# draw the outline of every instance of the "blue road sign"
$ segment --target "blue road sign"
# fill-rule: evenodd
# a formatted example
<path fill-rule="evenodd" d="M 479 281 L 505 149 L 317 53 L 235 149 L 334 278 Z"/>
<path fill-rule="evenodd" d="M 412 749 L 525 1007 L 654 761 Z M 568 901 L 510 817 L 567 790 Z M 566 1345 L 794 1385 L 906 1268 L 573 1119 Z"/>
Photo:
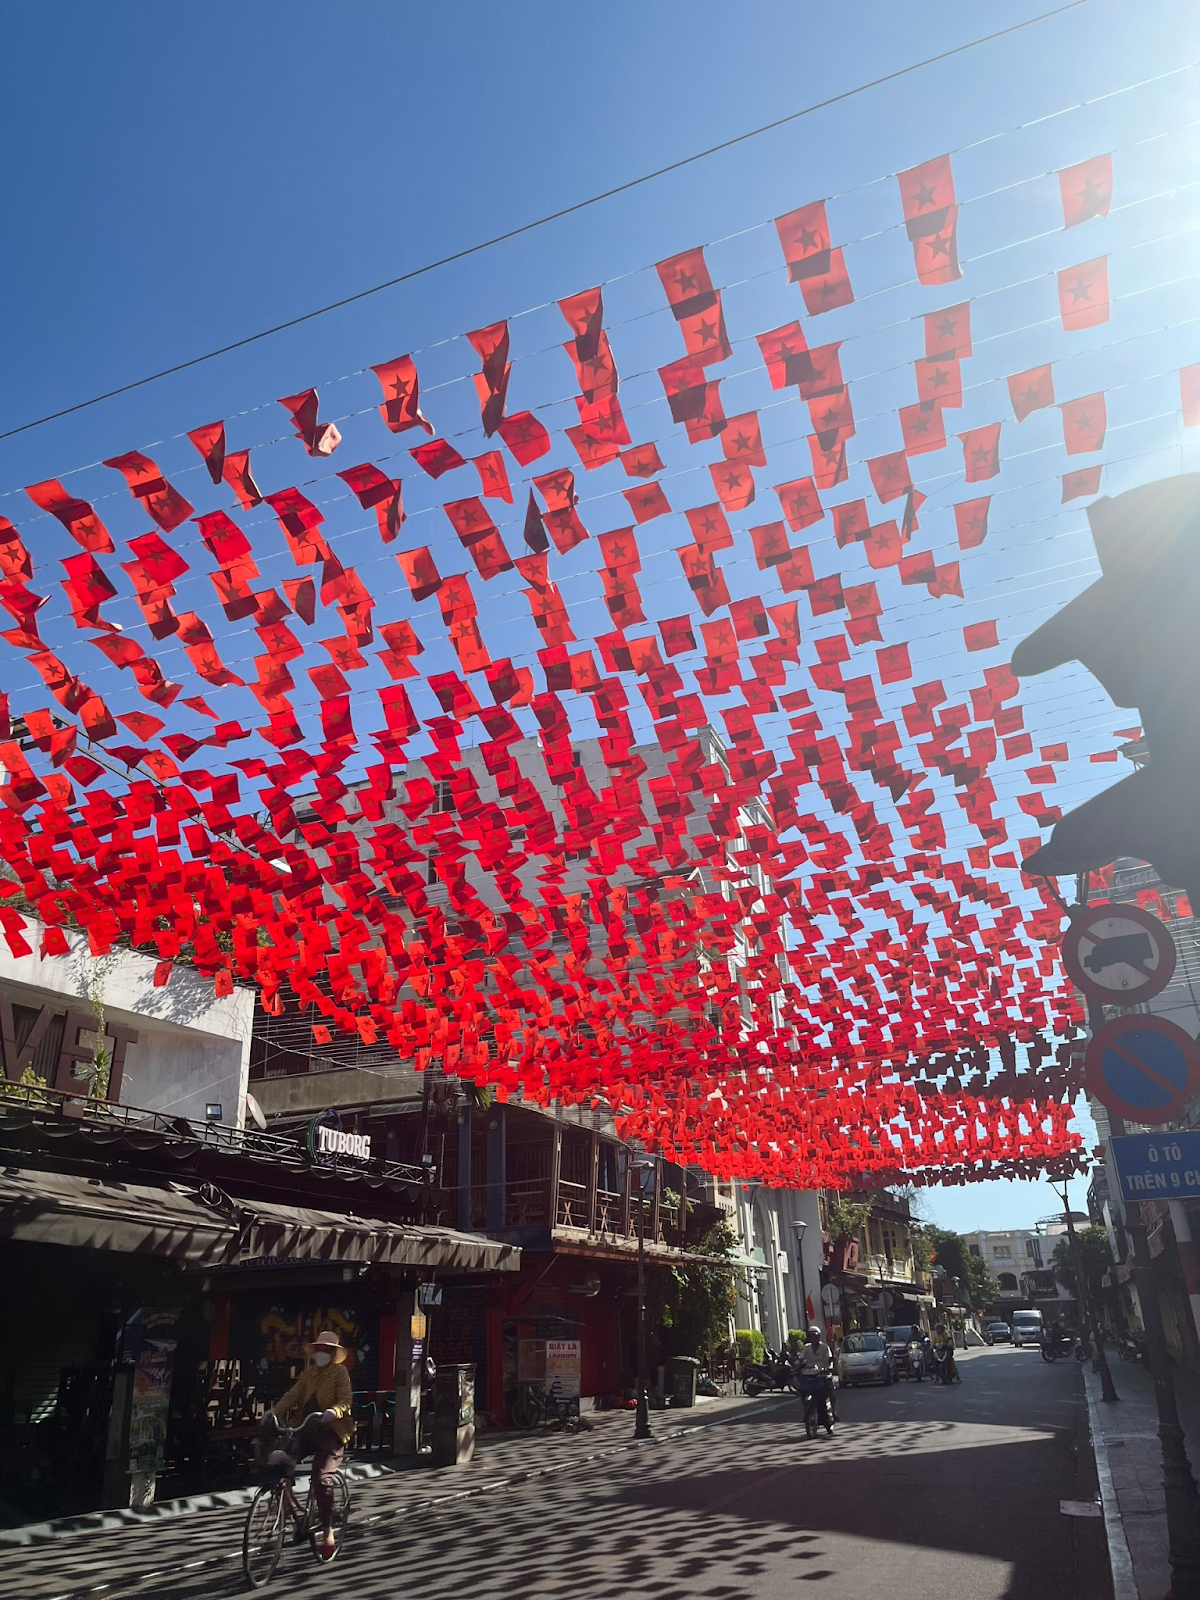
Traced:
<path fill-rule="evenodd" d="M 1121 1195 L 1126 1202 L 1154 1199 L 1200 1198 L 1200 1131 L 1190 1130 L 1173 1133 L 1143 1133 L 1112 1138 L 1111 1147 L 1118 1175 Z"/>
<path fill-rule="evenodd" d="M 1116 1017 L 1096 1031 L 1085 1053 L 1084 1071 L 1085 1089 L 1111 1111 L 1128 1120 L 1143 1124 L 1157 1124 L 1175 1118 L 1184 1104 L 1200 1091 L 1200 1052 L 1195 1041 L 1182 1029 L 1165 1019 L 1146 1013 Z"/>

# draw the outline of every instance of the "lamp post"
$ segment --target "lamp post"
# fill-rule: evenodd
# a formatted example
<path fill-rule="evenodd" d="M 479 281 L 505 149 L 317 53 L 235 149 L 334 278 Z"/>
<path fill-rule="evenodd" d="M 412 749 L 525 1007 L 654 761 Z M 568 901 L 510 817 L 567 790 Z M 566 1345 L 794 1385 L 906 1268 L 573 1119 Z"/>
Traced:
<path fill-rule="evenodd" d="M 636 1413 L 634 1438 L 640 1440 L 650 1438 L 646 1356 L 645 1258 L 644 1245 L 646 1191 L 645 1175 L 654 1173 L 655 1167 L 653 1161 L 635 1161 L 632 1168 L 639 1173 L 638 1190 L 638 1250 L 637 1269 L 638 1325 Z"/>
<path fill-rule="evenodd" d="M 808 1225 L 806 1221 L 800 1220 L 792 1220 L 791 1227 L 796 1239 L 797 1260 L 800 1279 L 801 1301 L 801 1321 L 807 1334 L 808 1320 L 809 1316 L 803 1256 L 803 1246 L 804 1236 Z"/>
<path fill-rule="evenodd" d="M 1098 1314 L 1093 1303 L 1090 1286 L 1087 1281 L 1084 1262 L 1068 1200 L 1067 1181 L 1063 1179 L 1062 1198 L 1070 1252 L 1076 1278 L 1080 1309 L 1092 1344 L 1092 1368 L 1101 1377 L 1102 1401 L 1117 1402 L 1120 1397 L 1116 1392 L 1101 1338 Z M 1058 1193 L 1052 1181 L 1050 1186 Z"/>

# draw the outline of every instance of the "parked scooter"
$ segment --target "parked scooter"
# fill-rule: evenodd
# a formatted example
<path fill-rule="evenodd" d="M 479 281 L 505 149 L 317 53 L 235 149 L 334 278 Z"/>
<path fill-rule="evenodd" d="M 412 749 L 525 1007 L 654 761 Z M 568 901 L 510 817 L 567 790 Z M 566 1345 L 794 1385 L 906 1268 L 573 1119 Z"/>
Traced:
<path fill-rule="evenodd" d="M 799 1371 L 785 1352 L 777 1352 L 767 1349 L 762 1363 L 747 1363 L 743 1365 L 741 1375 L 743 1391 L 747 1395 L 753 1397 L 765 1392 L 778 1391 L 800 1392 Z"/>
<path fill-rule="evenodd" d="M 1136 1335 L 1126 1335 L 1119 1338 L 1118 1343 L 1118 1352 L 1121 1360 L 1128 1362 L 1140 1362 L 1144 1365 L 1148 1365 L 1148 1349 L 1144 1338 Z"/>

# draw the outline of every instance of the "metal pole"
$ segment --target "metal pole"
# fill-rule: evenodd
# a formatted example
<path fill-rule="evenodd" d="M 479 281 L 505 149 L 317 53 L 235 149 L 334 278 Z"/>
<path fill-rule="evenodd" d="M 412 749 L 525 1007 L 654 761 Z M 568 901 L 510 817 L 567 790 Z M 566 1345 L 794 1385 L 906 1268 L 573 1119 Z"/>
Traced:
<path fill-rule="evenodd" d="M 1166 1513 L 1171 1583 L 1164 1600 L 1200 1600 L 1200 1503 L 1179 1419 L 1171 1369 L 1141 1203 L 1130 1203 L 1126 1210 L 1126 1230 L 1133 1246 L 1134 1274 L 1146 1337 L 1149 1362 L 1154 1387 L 1162 1461 L 1162 1478 Z M 1103 1007 L 1088 1000 L 1088 1020 L 1093 1032 L 1103 1024 Z M 1126 1131 L 1123 1118 L 1109 1113 L 1111 1135 L 1123 1136 Z"/>
<path fill-rule="evenodd" d="M 1091 1338 L 1093 1370 L 1098 1372 L 1101 1379 L 1102 1399 L 1107 1402 L 1117 1402 L 1120 1398 L 1115 1389 L 1100 1335 L 1099 1320 L 1092 1299 L 1090 1287 L 1087 1282 L 1082 1254 L 1069 1207 L 1067 1182 L 1064 1178 L 1062 1196 L 1070 1250 L 1076 1276 L 1081 1310 Z"/>
<path fill-rule="evenodd" d="M 647 1379 L 645 1272 L 644 1236 L 645 1232 L 645 1204 L 644 1181 L 639 1178 L 638 1193 L 638 1329 L 637 1384 L 635 1439 L 647 1439 L 652 1436 L 649 1424 Z"/>
<path fill-rule="evenodd" d="M 791 1224 L 796 1241 L 798 1268 L 800 1278 L 801 1298 L 801 1322 L 807 1334 L 809 1315 L 803 1257 L 803 1239 L 808 1225 L 805 1221 L 797 1220 Z"/>

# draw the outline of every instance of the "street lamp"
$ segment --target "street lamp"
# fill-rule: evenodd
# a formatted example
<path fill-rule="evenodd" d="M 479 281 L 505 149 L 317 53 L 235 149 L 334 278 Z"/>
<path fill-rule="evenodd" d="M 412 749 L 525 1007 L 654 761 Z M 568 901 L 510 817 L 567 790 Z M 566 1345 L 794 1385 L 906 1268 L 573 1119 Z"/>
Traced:
<path fill-rule="evenodd" d="M 808 1320 L 809 1316 L 803 1257 L 803 1242 L 808 1223 L 802 1220 L 793 1220 L 790 1224 L 796 1240 L 797 1261 L 800 1279 L 801 1299 L 801 1320 L 807 1333 Z"/>
<path fill-rule="evenodd" d="M 650 1438 L 646 1357 L 645 1248 L 646 1173 L 655 1174 L 655 1163 L 650 1160 L 633 1161 L 633 1170 L 640 1174 L 638 1184 L 638 1257 L 637 1261 L 638 1333 L 636 1414 L 634 1438 L 640 1440 Z"/>

